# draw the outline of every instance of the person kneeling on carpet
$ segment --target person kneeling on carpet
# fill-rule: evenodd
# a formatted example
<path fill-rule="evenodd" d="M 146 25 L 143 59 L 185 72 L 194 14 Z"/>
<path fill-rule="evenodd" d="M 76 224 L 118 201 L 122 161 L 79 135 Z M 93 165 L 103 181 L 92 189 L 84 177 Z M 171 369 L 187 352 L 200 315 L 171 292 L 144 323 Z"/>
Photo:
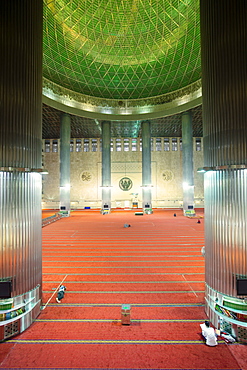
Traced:
<path fill-rule="evenodd" d="M 61 303 L 61 301 L 64 297 L 65 292 L 66 288 L 64 285 L 61 285 L 58 290 L 56 301 L 59 303 Z"/>
<path fill-rule="evenodd" d="M 218 344 L 217 340 L 217 336 L 214 328 L 212 327 L 210 327 L 210 323 L 209 321 L 205 321 L 205 323 L 201 324 L 200 323 L 201 330 L 202 328 L 202 333 L 201 333 L 204 338 L 206 342 L 206 345 L 211 346 L 215 346 Z"/>

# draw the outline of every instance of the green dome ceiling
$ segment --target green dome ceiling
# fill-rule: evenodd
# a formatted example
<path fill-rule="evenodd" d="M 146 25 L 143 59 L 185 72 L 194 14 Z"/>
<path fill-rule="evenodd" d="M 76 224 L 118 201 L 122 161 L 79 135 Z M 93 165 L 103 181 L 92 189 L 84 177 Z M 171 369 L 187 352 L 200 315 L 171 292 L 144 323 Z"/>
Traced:
<path fill-rule="evenodd" d="M 160 96 L 182 89 L 200 80 L 201 76 L 200 49 L 199 0 L 44 0 L 44 38 L 43 75 L 46 81 L 53 83 L 62 88 L 91 97 L 120 100 L 143 99 Z"/>

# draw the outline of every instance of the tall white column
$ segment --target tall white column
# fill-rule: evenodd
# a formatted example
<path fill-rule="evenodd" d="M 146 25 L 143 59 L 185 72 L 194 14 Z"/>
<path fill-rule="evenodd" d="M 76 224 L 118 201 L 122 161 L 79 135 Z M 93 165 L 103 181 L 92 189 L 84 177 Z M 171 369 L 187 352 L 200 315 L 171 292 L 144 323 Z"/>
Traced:
<path fill-rule="evenodd" d="M 65 215 L 70 215 L 70 146 L 71 126 L 71 122 L 70 115 L 66 113 L 62 113 L 60 119 L 60 211 Z"/>
<path fill-rule="evenodd" d="M 182 115 L 182 144 L 183 166 L 183 209 L 184 213 L 189 212 L 194 210 L 194 181 L 193 150 L 193 140 L 192 119 L 191 112 L 184 112 Z"/>
<path fill-rule="evenodd" d="M 151 135 L 150 122 L 148 121 L 143 121 L 141 125 L 142 129 L 142 204 L 143 210 L 147 213 L 148 213 L 152 212 L 152 195 L 151 188 L 152 190 L 151 168 Z"/>
<path fill-rule="evenodd" d="M 110 210 L 111 208 L 111 124 L 109 121 L 105 121 L 103 122 L 102 123 L 102 211 Z"/>

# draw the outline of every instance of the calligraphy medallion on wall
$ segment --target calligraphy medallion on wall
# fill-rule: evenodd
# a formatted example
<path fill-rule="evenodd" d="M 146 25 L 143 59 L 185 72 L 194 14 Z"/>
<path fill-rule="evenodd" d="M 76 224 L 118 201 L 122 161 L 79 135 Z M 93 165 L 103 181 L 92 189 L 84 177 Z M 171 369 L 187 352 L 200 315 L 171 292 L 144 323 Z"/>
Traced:
<path fill-rule="evenodd" d="M 173 180 L 174 179 L 174 175 L 172 171 L 170 170 L 165 170 L 162 175 L 162 177 L 164 181 L 169 182 Z"/>
<path fill-rule="evenodd" d="M 133 183 L 131 179 L 127 177 L 124 177 L 120 179 L 119 184 L 120 189 L 124 191 L 127 191 L 131 189 L 133 185 Z"/>
<path fill-rule="evenodd" d="M 81 176 L 81 180 L 84 182 L 89 182 L 92 178 L 92 177 L 91 173 L 90 173 L 86 171 L 82 173 Z"/>

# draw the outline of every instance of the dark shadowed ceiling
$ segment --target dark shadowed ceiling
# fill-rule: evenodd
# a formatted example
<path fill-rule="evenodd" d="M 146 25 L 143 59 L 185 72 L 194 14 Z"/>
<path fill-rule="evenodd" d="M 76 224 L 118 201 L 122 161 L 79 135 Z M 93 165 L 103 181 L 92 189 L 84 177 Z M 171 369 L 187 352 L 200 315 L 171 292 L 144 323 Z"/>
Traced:
<path fill-rule="evenodd" d="M 150 120 L 151 124 L 151 135 L 154 137 L 182 137 L 181 114 L 177 114 L 172 116 Z M 101 121 L 71 115 L 71 138 L 94 138 L 101 137 Z M 43 104 L 43 120 L 42 129 L 43 139 L 56 139 L 60 137 L 60 117 L 62 112 Z M 112 121 L 111 128 L 111 133 L 112 137 L 139 137 L 141 134 L 141 121 Z M 191 110 L 193 122 L 193 137 L 203 137 L 202 124 L 202 107 L 200 106 Z"/>

